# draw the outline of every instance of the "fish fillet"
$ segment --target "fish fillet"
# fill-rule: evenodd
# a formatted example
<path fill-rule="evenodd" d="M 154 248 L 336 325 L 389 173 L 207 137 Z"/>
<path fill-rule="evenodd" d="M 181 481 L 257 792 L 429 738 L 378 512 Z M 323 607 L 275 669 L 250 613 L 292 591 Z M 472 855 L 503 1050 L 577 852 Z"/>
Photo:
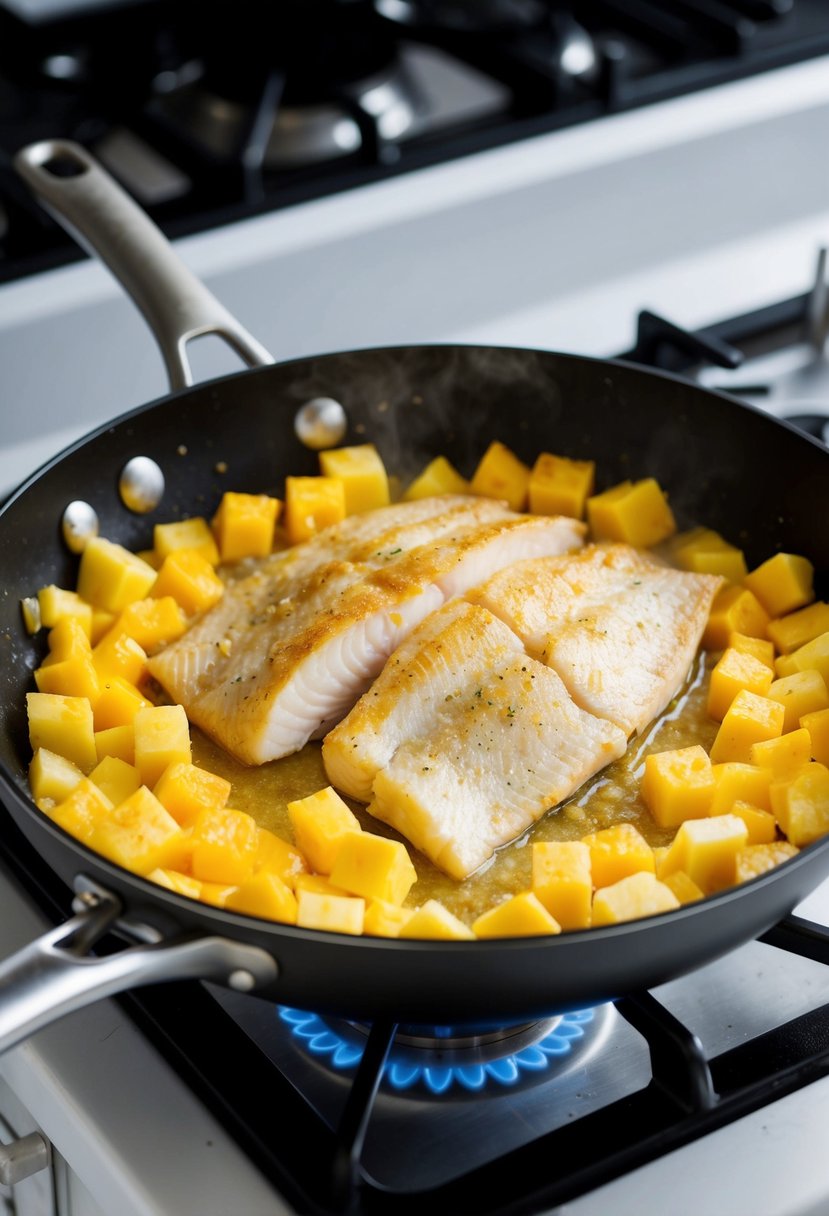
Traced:
<path fill-rule="evenodd" d="M 381 671 L 387 657 L 418 623 L 448 600 L 516 560 L 563 552 L 582 544 L 584 526 L 568 519 L 518 516 L 497 504 L 471 498 L 448 507 L 425 519 L 422 503 L 400 504 L 390 527 L 344 540 L 344 556 L 317 561 L 298 545 L 287 560 L 268 559 L 249 576 L 229 585 L 222 599 L 180 639 L 150 660 L 149 671 L 193 721 L 244 763 L 259 764 L 294 752 L 338 722 Z M 323 532 L 311 545 L 322 550 L 330 540 Z M 406 507 L 416 508 L 406 525 Z M 424 527 L 432 539 L 423 544 Z"/>

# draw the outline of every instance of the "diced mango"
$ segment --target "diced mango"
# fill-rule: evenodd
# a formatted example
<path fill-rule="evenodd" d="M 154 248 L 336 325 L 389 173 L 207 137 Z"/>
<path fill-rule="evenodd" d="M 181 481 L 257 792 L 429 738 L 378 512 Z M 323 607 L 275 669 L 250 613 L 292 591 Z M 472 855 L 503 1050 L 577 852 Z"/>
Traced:
<path fill-rule="evenodd" d="M 480 461 L 473 475 L 470 485 L 472 493 L 506 502 L 513 511 L 523 511 L 527 504 L 531 471 L 509 448 L 499 441 L 492 441 Z"/>
<path fill-rule="evenodd" d="M 652 848 L 638 830 L 631 823 L 621 823 L 582 837 L 590 850 L 592 883 L 595 888 L 610 886 L 630 874 L 642 871 L 654 872 L 655 866 Z"/>
<path fill-rule="evenodd" d="M 664 493 L 655 478 L 647 478 L 636 482 L 625 481 L 587 500 L 587 516 L 592 536 L 598 540 L 613 540 L 627 543 L 636 547 L 648 547 L 668 538 L 676 531 L 676 523 Z"/>
<path fill-rule="evenodd" d="M 255 873 L 263 869 L 276 874 L 292 889 L 301 875 L 307 874 L 308 867 L 305 858 L 297 848 L 273 833 L 260 827 L 254 866 Z"/>
<path fill-rule="evenodd" d="M 83 657 L 69 658 L 61 661 L 43 665 L 33 673 L 38 692 L 85 698 L 94 704 L 101 693 L 101 681 L 93 663 L 92 656 L 89 654 Z"/>
<path fill-rule="evenodd" d="M 258 828 L 255 820 L 247 813 L 226 808 L 220 809 L 211 808 L 201 811 L 193 824 L 191 841 L 192 851 L 192 873 L 204 882 L 238 885 L 246 881 L 253 875 L 258 843 Z"/>
<path fill-rule="evenodd" d="M 154 595 L 135 602 L 124 609 L 117 619 L 117 626 L 112 632 L 126 634 L 144 651 L 149 654 L 178 639 L 186 631 L 187 623 L 184 611 L 172 595 Z"/>
<path fill-rule="evenodd" d="M 334 885 L 329 878 L 321 874 L 299 873 L 294 877 L 293 888 L 297 894 L 301 891 L 307 891 L 319 894 L 346 896 L 353 894 L 340 887 Z"/>
<path fill-rule="evenodd" d="M 749 763 L 751 745 L 764 740 L 775 738 L 782 734 L 785 715 L 783 706 L 769 697 L 762 697 L 742 689 L 734 699 L 725 716 L 710 750 L 710 757 L 714 764 L 732 761 Z"/>
<path fill-rule="evenodd" d="M 748 654 L 762 662 L 772 669 L 774 669 L 775 647 L 772 641 L 743 634 L 734 631 L 728 635 L 727 646 L 744 654 Z"/>
<path fill-rule="evenodd" d="M 360 831 L 359 822 L 342 798 L 329 786 L 302 799 L 289 802 L 287 808 L 297 845 L 315 871 L 330 876 L 338 852 L 347 833 Z"/>
<path fill-rule="evenodd" d="M 783 832 L 791 844 L 800 847 L 810 844 L 829 832 L 829 767 L 818 762 L 813 762 L 805 765 L 795 773 L 771 784 L 770 791 L 773 812 Z"/>
<path fill-rule="evenodd" d="M 279 499 L 262 494 L 249 494 L 228 491 L 224 493 L 218 509 L 212 521 L 212 527 L 217 540 L 222 562 L 234 562 L 247 557 L 266 557 L 273 549 L 275 526 L 281 511 L 282 503 Z"/>
<path fill-rule="evenodd" d="M 92 706 L 87 698 L 37 692 L 27 694 L 27 705 L 30 741 L 33 751 L 44 747 L 72 761 L 85 773 L 89 773 L 97 762 L 97 756 L 94 737 Z"/>
<path fill-rule="evenodd" d="M 829 687 L 829 632 L 820 635 L 788 655 L 782 656 L 776 661 L 775 668 L 778 676 L 785 677 L 804 671 L 813 670 L 818 671 Z"/>
<path fill-rule="evenodd" d="M 134 764 L 134 731 L 131 723 L 95 731 L 95 740 L 96 754 L 98 762 L 107 756 L 114 756 L 130 764 Z"/>
<path fill-rule="evenodd" d="M 736 855 L 748 843 L 748 829 L 743 819 L 733 814 L 725 814 L 716 817 L 686 821 L 679 828 L 663 864 L 664 873 L 683 870 L 704 893 L 709 894 L 736 883 Z"/>
<path fill-rule="evenodd" d="M 44 665 L 56 663 L 75 658 L 88 658 L 92 653 L 89 635 L 83 623 L 75 616 L 67 616 L 60 619 L 50 630 L 48 636 L 49 655 L 44 661 Z"/>
<path fill-rule="evenodd" d="M 365 935 L 372 936 L 394 938 L 398 937 L 402 928 L 412 916 L 412 910 L 383 902 L 375 899 L 367 906 L 364 918 L 363 931 Z"/>
<path fill-rule="evenodd" d="M 592 888 L 589 846 L 580 841 L 572 842 L 535 842 L 532 846 L 532 890 L 542 904 L 564 930 L 588 927 L 590 923 Z"/>
<path fill-rule="evenodd" d="M 165 558 L 152 587 L 152 596 L 156 598 L 171 596 L 188 616 L 205 612 L 221 598 L 224 592 L 224 585 L 211 564 L 197 552 L 190 550 L 176 550 Z"/>
<path fill-rule="evenodd" d="M 93 647 L 99 642 L 114 624 L 116 619 L 116 614 L 100 608 L 92 608 L 92 623 L 91 627 L 90 640 Z"/>
<path fill-rule="evenodd" d="M 156 573 L 150 565 L 122 546 L 101 537 L 94 537 L 88 541 L 81 556 L 77 586 L 78 594 L 89 603 L 110 612 L 118 613 L 130 603 L 146 596 L 156 579 Z"/>
<path fill-rule="evenodd" d="M 350 515 L 386 505 L 390 500 L 388 476 L 381 457 L 375 446 L 370 443 L 354 446 L 326 450 L 319 453 L 320 470 L 323 476 L 340 480 L 344 486 L 346 514 Z"/>
<path fill-rule="evenodd" d="M 343 520 L 346 514 L 346 502 L 344 485 L 341 480 L 331 477 L 287 477 L 285 487 L 285 529 L 289 544 L 296 544 L 307 540 L 323 529 Z"/>
<path fill-rule="evenodd" d="M 769 688 L 768 697 L 783 706 L 785 713 L 783 732 L 796 730 L 802 716 L 829 707 L 829 692 L 823 677 L 817 670 L 808 669 L 774 681 Z"/>
<path fill-rule="evenodd" d="M 703 648 L 710 650 L 721 650 L 727 646 L 729 635 L 734 632 L 765 639 L 769 616 L 755 595 L 745 586 L 726 584 L 715 595 L 702 639 Z"/>
<path fill-rule="evenodd" d="M 359 831 L 345 834 L 336 855 L 330 875 L 332 883 L 353 894 L 362 896 L 367 900 L 379 899 L 392 904 L 402 904 L 412 886 L 418 878 L 405 845 L 401 842 Z"/>
<path fill-rule="evenodd" d="M 200 899 L 203 883 L 189 875 L 174 870 L 157 868 L 145 876 L 151 881 L 169 890 L 193 899 Z"/>
<path fill-rule="evenodd" d="M 153 532 L 153 547 L 158 559 L 159 569 L 166 557 L 177 551 L 190 550 L 198 553 L 213 566 L 218 565 L 220 558 L 215 538 L 206 520 L 200 516 L 173 522 L 155 525 Z"/>
<path fill-rule="evenodd" d="M 84 778 L 83 772 L 72 761 L 42 746 L 36 750 L 29 768 L 29 785 L 34 800 L 39 803 L 42 799 L 50 799 L 56 804 L 65 800 L 72 791 Z"/>
<path fill-rule="evenodd" d="M 225 907 L 227 899 L 236 891 L 237 886 L 234 884 L 206 882 L 201 882 L 201 888 L 199 897 L 202 902 L 221 908 Z"/>
<path fill-rule="evenodd" d="M 793 771 L 812 759 L 811 740 L 808 730 L 802 727 L 784 734 L 775 739 L 755 743 L 750 750 L 750 760 L 751 764 L 770 769 L 775 775 Z"/>
<path fill-rule="evenodd" d="M 146 674 L 147 654 L 139 643 L 126 633 L 113 629 L 108 632 L 91 653 L 91 660 L 100 678 L 105 681 L 114 676 L 121 677 L 136 686 Z"/>
<path fill-rule="evenodd" d="M 641 871 L 628 876 L 608 887 L 597 890 L 592 904 L 592 923 L 594 927 L 625 922 L 676 909 L 680 906 L 680 901 L 671 889 L 649 872 Z"/>
<path fill-rule="evenodd" d="M 736 863 L 736 881 L 740 884 L 769 871 L 798 853 L 797 847 L 786 841 L 776 841 L 769 844 L 749 845 L 738 853 Z"/>
<path fill-rule="evenodd" d="M 357 935 L 362 934 L 365 914 L 365 900 L 359 897 L 324 894 L 301 890 L 297 894 L 297 925 L 301 927 Z"/>
<path fill-rule="evenodd" d="M 525 891 L 497 905 L 481 915 L 472 923 L 472 930 L 477 938 L 515 937 L 557 934 L 561 932 L 561 927 L 532 891 Z"/>
<path fill-rule="evenodd" d="M 640 788 L 641 796 L 656 822 L 663 828 L 676 827 L 686 820 L 708 816 L 716 785 L 710 759 L 699 744 L 684 748 L 649 754 L 645 760 L 645 769 Z"/>
<path fill-rule="evenodd" d="M 769 843 L 775 839 L 777 826 L 775 818 L 769 811 L 763 810 L 743 801 L 738 800 L 733 803 L 728 813 L 741 819 L 745 825 L 748 833 L 747 844 Z"/>
<path fill-rule="evenodd" d="M 659 880 L 670 889 L 681 905 L 692 903 L 704 898 L 704 893 L 694 881 L 684 871 L 678 870 L 666 875 Z"/>
<path fill-rule="evenodd" d="M 818 601 L 806 607 L 771 621 L 768 627 L 768 636 L 781 654 L 786 655 L 798 649 L 814 639 L 825 633 L 829 635 L 829 603 Z"/>
<path fill-rule="evenodd" d="M 737 693 L 743 688 L 760 696 L 765 696 L 770 688 L 774 674 L 770 666 L 752 655 L 729 647 L 723 653 L 711 672 L 707 705 L 707 713 L 716 720 L 721 722 Z"/>
<path fill-rule="evenodd" d="M 106 796 L 90 779 L 85 777 L 72 790 L 64 800 L 46 812 L 53 821 L 77 839 L 85 843 L 92 843 L 99 822 L 109 817 L 113 809 L 112 803 Z"/>
<path fill-rule="evenodd" d="M 823 709 L 803 715 L 801 719 L 801 727 L 807 731 L 810 737 L 811 758 L 829 767 L 829 709 Z"/>
<path fill-rule="evenodd" d="M 142 784 L 140 774 L 135 766 L 115 757 L 110 756 L 102 759 L 89 775 L 89 779 L 95 783 L 109 799 L 114 806 L 128 799 Z"/>
<path fill-rule="evenodd" d="M 772 771 L 746 762 L 727 762 L 713 765 L 715 788 L 710 810 L 711 816 L 730 812 L 734 803 L 738 801 L 746 802 L 763 810 L 770 811 L 771 807 L 769 789 L 772 778 Z"/>
<path fill-rule="evenodd" d="M 558 456 L 546 452 L 539 455 L 531 471 L 528 490 L 530 511 L 535 514 L 552 515 L 559 514 L 578 519 L 584 519 L 587 499 L 593 492 L 595 479 L 595 461 L 581 461 Z"/>
<path fill-rule="evenodd" d="M 745 577 L 743 584 L 751 590 L 771 617 L 779 617 L 807 605 L 814 599 L 813 580 L 814 569 L 807 557 L 781 552 L 768 559 Z"/>
<path fill-rule="evenodd" d="M 42 627 L 52 628 L 64 619 L 75 619 L 82 627 L 87 637 L 91 636 L 92 617 L 93 613 L 91 605 L 76 592 L 60 588 L 54 585 L 49 585 L 40 589 L 37 596 L 40 613 L 40 623 Z"/>
<path fill-rule="evenodd" d="M 438 900 L 430 899 L 414 911 L 402 927 L 398 936 L 402 939 L 473 940 L 475 935 L 467 925 L 452 913 Z"/>
<path fill-rule="evenodd" d="M 409 501 L 447 494 L 468 494 L 470 490 L 469 482 L 463 478 L 445 457 L 440 456 L 433 459 L 411 483 L 402 496 L 404 501 Z"/>
<path fill-rule="evenodd" d="M 188 721 L 185 710 L 179 705 L 162 705 L 139 709 L 133 720 L 135 739 L 135 763 L 145 784 L 152 787 L 157 783 L 166 768 L 172 763 L 191 763 L 191 747 Z"/>
<path fill-rule="evenodd" d="M 224 778 L 197 766 L 188 761 L 176 760 L 165 767 L 153 788 L 154 794 L 181 826 L 190 826 L 202 810 L 224 808 L 231 794 L 231 783 Z"/>
<path fill-rule="evenodd" d="M 184 833 L 147 787 L 142 785 L 137 791 L 103 817 L 95 821 L 89 841 L 90 845 L 112 861 L 135 873 L 146 875 L 157 869 L 179 869 L 186 852 Z"/>
<path fill-rule="evenodd" d="M 289 924 L 295 924 L 297 920 L 297 900 L 290 888 L 275 873 L 263 871 L 253 875 L 242 883 L 227 898 L 223 906 L 228 910 Z"/>
<path fill-rule="evenodd" d="M 673 559 L 680 568 L 691 572 L 718 575 L 734 583 L 741 582 L 747 572 L 747 567 L 743 552 L 728 542 L 713 530 L 700 528 L 676 537 L 671 548 Z"/>
<path fill-rule="evenodd" d="M 128 681 L 118 676 L 111 676 L 105 680 L 94 707 L 94 719 L 96 733 L 124 726 L 131 726 L 138 711 L 149 706 L 149 703 L 137 688 Z M 134 735 L 133 737 L 133 760 L 134 758 Z"/>

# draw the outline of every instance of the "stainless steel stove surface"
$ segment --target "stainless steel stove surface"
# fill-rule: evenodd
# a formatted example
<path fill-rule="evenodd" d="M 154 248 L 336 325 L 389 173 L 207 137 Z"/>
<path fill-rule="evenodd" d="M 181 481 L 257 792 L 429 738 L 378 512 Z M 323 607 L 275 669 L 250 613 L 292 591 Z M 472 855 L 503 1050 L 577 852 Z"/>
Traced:
<path fill-rule="evenodd" d="M 829 240 L 829 22 L 820 2 L 663 3 L 380 0 L 281 6 L 281 46 L 309 33 L 309 13 L 329 18 L 328 39 L 297 61 L 258 47 L 237 70 L 253 7 L 216 5 L 197 27 L 184 4 L 17 4 L 0 26 L 0 198 L 3 208 L 0 333 L 4 412 L 0 489 L 4 493 L 68 441 L 166 390 L 161 362 L 135 311 L 100 267 L 82 259 L 51 223 L 38 217 L 2 160 L 29 139 L 70 134 L 99 152 L 176 240 L 179 253 L 278 358 L 397 342 L 466 341 L 570 350 L 607 357 L 622 351 L 738 393 L 781 416 L 829 417 L 822 343 L 827 320 L 822 287 L 809 297 L 819 251 Z M 51 1146 L 51 1167 L 13 1185 L 13 1212 L 82 1216 L 260 1216 L 337 1209 L 329 1171 L 348 1183 L 363 1132 L 362 1166 L 375 1183 L 357 1193 L 356 1212 L 556 1213 L 560 1216 L 626 1216 L 652 1209 L 680 1216 L 820 1216 L 829 1210 L 829 1171 L 822 1132 L 829 1093 L 829 968 L 823 935 L 787 929 L 655 991 L 517 1033 L 504 1057 L 486 1025 L 471 1046 L 457 1028 L 442 1028 L 437 1048 L 412 1031 L 391 1049 L 366 1128 L 368 1071 L 352 1090 L 362 1050 L 383 1062 L 385 1029 L 344 1026 L 197 984 L 152 989 L 72 1015 L 0 1059 L 0 1140 L 37 1130 Z M 2 844 L 0 950 L 5 955 L 65 909 L 66 897 L 5 831 Z M 193 353 L 203 378 L 236 369 L 225 352 L 206 344 Z M 797 912 L 829 926 L 829 883 Z M 145 55 L 118 59 L 130 41 Z M 778 371 L 794 369 L 783 396 Z"/>

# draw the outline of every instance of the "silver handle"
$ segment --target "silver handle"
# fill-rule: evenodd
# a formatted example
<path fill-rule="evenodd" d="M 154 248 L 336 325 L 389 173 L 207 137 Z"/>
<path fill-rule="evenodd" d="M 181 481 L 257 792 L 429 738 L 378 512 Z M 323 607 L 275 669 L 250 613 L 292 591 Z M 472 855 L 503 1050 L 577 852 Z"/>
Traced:
<path fill-rule="evenodd" d="M 216 936 L 192 936 L 133 946 L 102 957 L 87 957 L 87 951 L 115 922 L 121 910 L 119 902 L 111 896 L 89 900 L 90 906 L 0 963 L 0 1054 L 64 1015 L 132 987 L 173 980 L 209 979 L 244 992 L 275 981 L 278 965 L 266 951 Z"/>
<path fill-rule="evenodd" d="M 193 374 L 185 348 L 192 338 L 212 333 L 223 338 L 250 367 L 273 364 L 274 360 L 267 350 L 255 340 L 178 258 L 169 242 L 147 215 L 81 145 L 65 140 L 47 140 L 22 148 L 13 159 L 17 171 L 56 219 L 79 243 L 91 249 L 116 276 L 149 323 L 164 359 L 172 389 L 179 389 L 193 384 Z"/>
<path fill-rule="evenodd" d="M 49 1142 L 36 1131 L 7 1144 L 0 1144 L 0 1185 L 10 1187 L 49 1167 L 51 1158 Z"/>

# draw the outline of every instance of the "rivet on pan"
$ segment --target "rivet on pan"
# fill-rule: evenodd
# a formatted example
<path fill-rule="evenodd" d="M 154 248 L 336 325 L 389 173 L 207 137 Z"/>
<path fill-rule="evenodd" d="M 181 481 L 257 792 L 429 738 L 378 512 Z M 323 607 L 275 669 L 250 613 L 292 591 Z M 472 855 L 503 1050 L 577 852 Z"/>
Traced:
<path fill-rule="evenodd" d="M 88 540 L 98 535 L 99 529 L 99 520 L 97 514 L 92 506 L 83 500 L 74 500 L 68 504 L 64 511 L 61 523 L 63 538 L 69 550 L 73 553 L 79 554 L 83 551 Z"/>
<path fill-rule="evenodd" d="M 131 511 L 138 514 L 145 514 L 153 510 L 160 503 L 165 487 L 165 480 L 162 470 L 154 460 L 143 456 L 137 456 L 128 461 L 121 473 L 119 480 L 119 492 L 123 503 Z"/>
<path fill-rule="evenodd" d="M 298 410 L 295 419 L 295 432 L 300 441 L 307 447 L 316 450 L 332 447 L 340 442 L 346 433 L 347 419 L 343 406 L 333 398 L 320 397 L 309 400 Z"/>
<path fill-rule="evenodd" d="M 236 991 L 243 992 L 249 992 L 256 986 L 256 980 L 252 973 L 243 969 L 236 969 L 228 976 L 228 986 Z"/>

